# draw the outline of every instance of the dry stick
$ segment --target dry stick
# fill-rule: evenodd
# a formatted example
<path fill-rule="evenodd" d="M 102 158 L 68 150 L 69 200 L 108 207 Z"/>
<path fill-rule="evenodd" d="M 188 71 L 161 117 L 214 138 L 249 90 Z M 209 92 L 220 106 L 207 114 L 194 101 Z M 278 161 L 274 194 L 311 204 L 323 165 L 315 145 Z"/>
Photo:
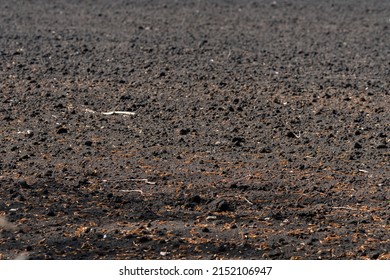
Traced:
<path fill-rule="evenodd" d="M 246 198 L 242 196 L 237 196 L 238 198 L 242 198 L 243 199 L 248 203 L 251 205 L 254 205 L 254 203 L 253 203 Z"/>
<path fill-rule="evenodd" d="M 120 190 L 123 192 L 138 192 L 142 195 L 144 195 L 144 192 L 141 190 L 138 189 L 134 190 Z"/>
<path fill-rule="evenodd" d="M 244 200 L 251 205 L 254 205 L 254 203 L 248 200 L 246 197 L 237 195 L 235 196 L 233 196 L 234 197 L 243 199 Z M 232 196 L 226 195 L 221 195 L 223 196 L 217 196 L 220 198 L 228 197 L 232 197 Z"/>
<path fill-rule="evenodd" d="M 106 115 L 120 114 L 125 115 L 133 115 L 137 114 L 135 112 L 127 111 L 118 111 L 114 109 L 113 111 L 103 112 L 101 112 L 101 114 Z M 85 112 L 92 113 L 96 113 L 95 111 L 87 108 L 86 110 L 85 108 Z"/>
<path fill-rule="evenodd" d="M 109 115 L 118 114 L 129 115 L 133 115 L 137 114 L 135 112 L 125 111 L 111 111 L 107 112 L 102 112 L 103 115 Z"/>
<path fill-rule="evenodd" d="M 135 182 L 140 181 L 145 182 L 145 183 L 150 185 L 154 185 L 157 183 L 155 182 L 148 181 L 148 179 L 123 179 L 121 180 L 103 180 L 103 182 L 120 182 L 133 181 L 137 181 Z"/>
<path fill-rule="evenodd" d="M 97 113 L 95 111 L 87 108 L 86 107 L 85 112 L 92 113 Z"/>
<path fill-rule="evenodd" d="M 131 181 L 142 181 L 146 183 L 146 184 L 155 185 L 156 183 L 157 182 L 153 182 L 146 180 L 148 179 L 128 179 Z"/>
<path fill-rule="evenodd" d="M 123 97 L 124 93 L 121 93 L 117 101 L 117 104 L 112 111 L 106 112 L 102 112 L 103 115 L 111 115 L 116 114 L 131 115 L 135 115 L 135 112 L 125 111 L 117 111 L 118 106 L 119 108 L 121 98 Z"/>
<path fill-rule="evenodd" d="M 350 207 L 339 207 L 335 206 L 330 208 L 335 209 L 341 209 L 350 210 L 359 211 L 359 209 L 357 209 Z"/>

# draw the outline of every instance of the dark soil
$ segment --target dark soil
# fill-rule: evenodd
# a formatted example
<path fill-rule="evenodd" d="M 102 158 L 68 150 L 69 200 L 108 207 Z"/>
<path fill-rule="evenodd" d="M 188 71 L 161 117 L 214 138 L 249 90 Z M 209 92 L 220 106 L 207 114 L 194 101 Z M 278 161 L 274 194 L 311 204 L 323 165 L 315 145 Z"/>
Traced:
<path fill-rule="evenodd" d="M 313 1 L 309 0 L 245 1 L 172 1 L 168 0 L 130 1 L 12 1 L 0 0 L 0 198 L 0 214 L 18 228 L 0 228 L 0 259 L 14 258 L 23 254 L 31 259 L 390 259 L 390 50 L 390 2 L 386 0 Z M 136 115 L 102 114 L 109 111 L 129 111 Z"/>

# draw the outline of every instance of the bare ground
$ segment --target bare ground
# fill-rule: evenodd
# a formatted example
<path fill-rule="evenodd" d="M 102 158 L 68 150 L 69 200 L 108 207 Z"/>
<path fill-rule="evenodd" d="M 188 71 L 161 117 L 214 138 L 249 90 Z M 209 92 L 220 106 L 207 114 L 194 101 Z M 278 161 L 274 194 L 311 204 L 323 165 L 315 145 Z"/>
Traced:
<path fill-rule="evenodd" d="M 1 0 L 0 5 L 0 217 L 0 259 L 10 259 L 22 255 L 32 259 L 390 259 L 390 168 L 389 164 L 390 102 L 389 92 L 390 72 L 390 3 L 386 1 L 259 1 L 40 1 L 17 2 Z M 104 114 L 119 111 L 136 114 Z"/>

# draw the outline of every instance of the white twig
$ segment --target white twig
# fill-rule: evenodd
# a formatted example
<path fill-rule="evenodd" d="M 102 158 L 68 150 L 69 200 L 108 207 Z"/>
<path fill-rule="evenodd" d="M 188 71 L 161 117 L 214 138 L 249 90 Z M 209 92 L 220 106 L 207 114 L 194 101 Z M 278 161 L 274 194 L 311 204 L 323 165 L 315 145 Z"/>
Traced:
<path fill-rule="evenodd" d="M 297 134 L 293 132 L 292 131 L 293 135 L 297 138 L 300 138 L 301 137 L 301 133 L 299 130 L 298 134 Z"/>
<path fill-rule="evenodd" d="M 108 112 L 102 112 L 103 115 L 111 115 L 115 114 L 130 115 L 135 115 L 135 112 L 125 111 L 110 111 Z"/>
<path fill-rule="evenodd" d="M 339 207 L 335 206 L 331 208 L 334 209 L 342 209 L 349 210 L 358 211 L 360 210 L 350 207 L 341 207 L 343 206 Z"/>
<path fill-rule="evenodd" d="M 243 199 L 248 203 L 251 205 L 253 205 L 253 203 L 246 198 L 242 196 L 238 196 L 238 197 Z"/>
<path fill-rule="evenodd" d="M 86 107 L 85 112 L 92 113 L 97 113 L 95 111 L 87 108 Z"/>
<path fill-rule="evenodd" d="M 148 179 L 129 179 L 129 181 L 142 181 L 146 183 L 147 184 L 151 185 L 155 185 L 157 183 L 155 182 L 148 181 Z"/>
<path fill-rule="evenodd" d="M 128 181 L 143 182 L 150 185 L 154 185 L 157 183 L 155 182 L 150 181 L 147 179 L 124 179 L 120 180 L 103 180 L 103 182 L 124 182 Z"/>
<path fill-rule="evenodd" d="M 217 216 L 211 215 L 212 216 L 207 216 L 206 218 L 207 222 L 209 220 L 216 220 L 217 218 Z"/>
<path fill-rule="evenodd" d="M 144 195 L 144 192 L 141 190 L 121 190 L 121 192 L 138 192 L 142 195 Z"/>

